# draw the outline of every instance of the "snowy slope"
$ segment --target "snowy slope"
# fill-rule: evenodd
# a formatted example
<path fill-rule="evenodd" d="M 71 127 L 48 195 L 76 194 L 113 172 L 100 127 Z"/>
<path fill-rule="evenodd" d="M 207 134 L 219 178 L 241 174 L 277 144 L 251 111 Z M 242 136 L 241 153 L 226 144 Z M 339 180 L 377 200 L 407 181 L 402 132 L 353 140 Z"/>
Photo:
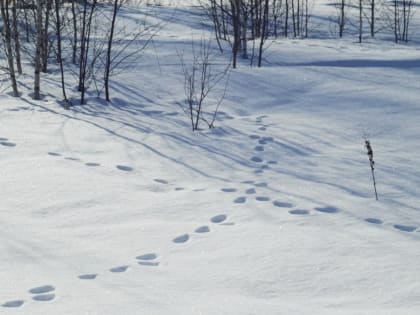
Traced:
<path fill-rule="evenodd" d="M 172 6 L 156 8 L 161 13 L 156 17 L 169 21 L 131 71 L 113 79 L 113 104 L 105 104 L 92 94 L 87 105 L 63 111 L 49 94 L 41 101 L 33 101 L 25 91 L 22 101 L 3 94 L 0 99 L 0 249 L 2 260 L 0 267 L 0 314 L 366 314 L 418 314 L 420 309 L 420 207 L 420 152 L 418 118 L 420 113 L 419 48 L 415 44 L 404 46 L 376 40 L 359 46 L 353 40 L 280 40 L 271 45 L 265 56 L 266 66 L 260 69 L 250 68 L 244 63 L 231 74 L 229 88 L 215 129 L 191 133 L 188 119 L 177 105 L 183 100 L 182 72 L 176 50 L 188 52 L 191 40 L 201 38 L 201 19 L 193 8 Z M 370 138 L 374 151 L 379 200 L 375 202 L 368 160 L 363 146 L 365 137 Z M 49 93 L 55 90 L 52 76 Z M 127 18 L 139 13 L 125 12 Z"/>

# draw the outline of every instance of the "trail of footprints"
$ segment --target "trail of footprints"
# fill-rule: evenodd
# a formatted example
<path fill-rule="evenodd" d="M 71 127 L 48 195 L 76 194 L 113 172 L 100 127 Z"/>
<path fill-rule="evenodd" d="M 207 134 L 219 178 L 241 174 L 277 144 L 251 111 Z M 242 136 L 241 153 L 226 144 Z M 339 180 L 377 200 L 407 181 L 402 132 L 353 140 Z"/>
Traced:
<path fill-rule="evenodd" d="M 238 196 L 233 199 L 233 204 L 243 204 L 252 198 L 257 202 L 271 202 L 272 207 L 288 209 L 289 215 L 302 216 L 307 216 L 313 213 L 309 210 L 296 208 L 294 204 L 280 200 L 271 201 L 271 197 L 258 194 L 258 190 L 268 187 L 267 182 L 257 182 L 251 180 L 240 183 L 252 186 L 245 189 L 243 195 Z M 46 285 L 30 289 L 29 292 L 32 296 L 32 301 L 45 302 L 55 300 L 55 286 Z M 146 253 L 136 257 L 137 265 L 147 267 L 157 267 L 160 265 L 158 253 Z M 255 155 L 249 159 L 259 166 L 254 172 L 261 175 L 271 165 L 277 164 L 277 161 L 268 161 L 263 165 L 264 160 L 261 156 Z M 261 153 L 265 151 L 265 145 L 274 141 L 273 137 L 262 137 L 258 135 L 249 135 L 250 138 L 259 142 L 254 148 L 255 152 Z M 194 234 L 185 233 L 177 236 L 172 239 L 172 244 L 179 245 L 189 242 L 192 238 Z M 233 225 L 233 222 L 226 222 L 228 217 L 224 214 L 220 214 L 210 218 L 211 224 L 224 225 Z M 314 207 L 313 211 L 324 214 L 335 214 L 341 211 L 333 206 L 325 206 L 323 207 Z M 409 232 L 420 231 L 417 226 L 394 224 L 392 228 L 404 232 Z M 17 308 L 22 306 L 26 301 L 19 299 L 5 302 L 1 307 L 10 308 Z M 115 274 L 127 272 L 131 267 L 131 265 L 121 265 L 110 268 L 108 271 Z M 97 279 L 99 273 L 88 273 L 77 276 L 80 280 L 91 281 Z M 53 152 L 48 152 L 48 155 L 55 157 L 61 157 L 70 161 L 81 162 L 81 159 L 69 156 L 63 156 L 59 153 Z M 198 235 L 211 232 L 209 225 L 203 225 L 195 228 L 194 233 Z M 0 137 L 0 145 L 7 147 L 15 147 L 16 143 L 10 142 L 8 138 Z M 381 225 L 385 222 L 377 218 L 366 218 L 365 222 L 376 225 Z M 134 168 L 124 165 L 116 165 L 115 168 L 123 172 L 132 172 Z M 238 192 L 238 188 L 226 187 L 221 189 L 221 192 L 232 194 Z M 164 185 L 170 184 L 167 180 L 161 179 L 154 179 L 154 182 Z M 102 165 L 94 162 L 87 162 L 84 166 L 91 167 L 98 167 Z M 184 191 L 185 187 L 175 187 L 174 191 Z M 267 126 L 260 126 L 259 131 L 267 131 Z M 195 189 L 194 192 L 200 192 L 206 189 Z M 260 123 L 263 116 L 256 119 Z"/>
<path fill-rule="evenodd" d="M 55 299 L 55 287 L 51 285 L 44 285 L 32 288 L 28 291 L 31 295 L 33 301 L 42 302 L 47 302 Z M 136 257 L 137 265 L 148 267 L 158 267 L 161 263 L 158 261 L 159 255 L 153 252 L 140 255 Z M 226 223 L 227 215 L 223 214 L 210 217 L 210 222 L 214 224 L 225 225 L 233 225 L 233 223 Z M 4 303 L 1 306 L 5 308 L 19 308 L 25 304 L 25 300 L 21 299 L 16 300 L 11 300 Z M 121 265 L 110 268 L 108 271 L 115 274 L 127 272 L 131 267 L 131 265 Z M 185 243 L 191 239 L 191 234 L 183 234 L 171 240 L 174 244 L 180 244 Z M 98 273 L 79 274 L 78 279 L 88 281 L 97 279 Z M 210 232 L 210 227 L 206 224 L 195 229 L 195 233 L 199 234 L 208 233 Z M 160 180 L 156 181 L 160 183 Z"/>
<path fill-rule="evenodd" d="M 51 301 L 55 299 L 55 287 L 51 285 L 42 285 L 44 286 L 35 287 L 28 290 L 28 293 L 32 296 L 32 300 L 34 301 L 41 302 L 46 302 Z M 21 299 L 17 300 L 14 300 L 8 301 L 2 304 L 2 307 L 7 308 L 16 308 L 20 307 L 24 305 L 25 301 Z"/>

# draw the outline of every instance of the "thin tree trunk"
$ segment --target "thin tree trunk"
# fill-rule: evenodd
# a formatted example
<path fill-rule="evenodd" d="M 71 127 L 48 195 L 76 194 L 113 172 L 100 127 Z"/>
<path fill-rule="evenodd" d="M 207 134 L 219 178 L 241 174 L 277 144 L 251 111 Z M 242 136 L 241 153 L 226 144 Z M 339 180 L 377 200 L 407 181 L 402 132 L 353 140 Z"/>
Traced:
<path fill-rule="evenodd" d="M 119 2 L 118 0 L 114 0 L 114 5 L 113 14 L 111 22 L 111 27 L 109 36 L 108 41 L 107 54 L 105 68 L 104 82 L 105 88 L 106 101 L 110 102 L 109 89 L 109 80 L 111 65 L 111 55 L 113 40 L 115 24 L 117 15 L 119 8 Z"/>
<path fill-rule="evenodd" d="M 66 93 L 65 84 L 64 70 L 62 58 L 61 36 L 61 28 L 60 13 L 59 15 L 60 9 L 60 0 L 55 0 L 55 5 L 56 25 L 57 47 L 57 58 L 60 66 L 61 78 L 61 83 L 64 102 L 64 106 L 67 110 L 69 106 L 69 104 Z"/>
<path fill-rule="evenodd" d="M 262 28 L 260 41 L 259 50 L 258 63 L 258 67 L 261 67 L 262 63 L 263 48 L 265 40 L 266 40 L 268 31 L 268 25 L 269 21 L 268 20 L 268 16 L 269 0 L 265 0 L 264 7 L 262 23 Z"/>
<path fill-rule="evenodd" d="M 36 50 L 34 64 L 35 62 L 35 68 L 34 75 L 35 73 L 34 84 L 34 99 L 37 100 L 41 99 L 40 92 L 40 74 L 42 65 L 41 60 L 41 48 L 43 39 L 42 28 L 42 0 L 36 0 L 36 35 L 37 33 L 36 40 Z"/>
<path fill-rule="evenodd" d="M 72 17 L 73 27 L 73 34 L 72 53 L 72 60 L 73 64 L 76 64 L 76 58 L 78 42 L 77 25 L 77 20 L 75 8 L 75 0 L 72 0 L 71 7 L 72 13 L 73 19 Z"/>
<path fill-rule="evenodd" d="M 42 67 L 41 71 L 44 73 L 47 73 L 48 67 L 49 44 L 49 19 L 51 8 L 51 1 L 53 0 L 43 0 L 46 5 L 45 18 L 44 23 L 42 47 L 41 48 L 41 53 Z"/>
<path fill-rule="evenodd" d="M 21 58 L 20 51 L 20 44 L 18 28 L 17 14 L 17 10 L 16 5 L 17 5 L 16 0 L 13 0 L 12 4 L 13 6 L 12 10 L 13 20 L 13 36 L 15 47 L 15 55 L 17 70 L 19 74 L 22 74 Z"/>
<path fill-rule="evenodd" d="M 3 34 L 6 48 L 6 52 L 8 61 L 9 73 L 12 86 L 13 94 L 14 97 L 18 97 L 19 95 L 15 73 L 13 58 L 13 51 L 11 42 L 11 38 L 10 21 L 8 12 L 9 4 L 8 0 L 0 0 L 0 4 L 1 8 L 0 8 L 3 21 L 3 27 L 4 29 Z"/>

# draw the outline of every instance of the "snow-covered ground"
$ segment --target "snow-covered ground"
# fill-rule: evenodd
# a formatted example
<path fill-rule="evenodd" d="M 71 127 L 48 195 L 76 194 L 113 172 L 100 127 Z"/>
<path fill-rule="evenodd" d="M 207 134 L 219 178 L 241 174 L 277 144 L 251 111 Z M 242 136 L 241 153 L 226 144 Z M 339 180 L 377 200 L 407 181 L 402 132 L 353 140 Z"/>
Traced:
<path fill-rule="evenodd" d="M 177 51 L 188 50 L 191 39 L 200 37 L 200 19 L 187 7 L 157 7 L 161 12 L 158 17 L 169 21 L 130 72 L 113 78 L 112 87 L 113 104 L 105 104 L 92 94 L 86 106 L 77 106 L 68 111 L 61 108 L 49 93 L 43 101 L 32 101 L 27 90 L 21 99 L 0 95 L 0 280 L 0 314 L 233 314 L 420 314 L 420 141 L 420 62 L 418 45 L 398 45 L 378 40 L 358 45 L 354 39 L 279 40 L 265 53 L 265 66 L 260 69 L 248 67 L 245 61 L 231 73 L 229 88 L 214 130 L 190 131 L 189 120 L 177 105 L 184 99 L 183 78 Z M 368 158 L 364 146 L 365 137 L 373 146 L 379 202 L 375 200 Z M 50 91 L 54 91 L 54 75 L 51 76 Z M 128 18 L 139 14 L 134 11 L 123 15 Z"/>

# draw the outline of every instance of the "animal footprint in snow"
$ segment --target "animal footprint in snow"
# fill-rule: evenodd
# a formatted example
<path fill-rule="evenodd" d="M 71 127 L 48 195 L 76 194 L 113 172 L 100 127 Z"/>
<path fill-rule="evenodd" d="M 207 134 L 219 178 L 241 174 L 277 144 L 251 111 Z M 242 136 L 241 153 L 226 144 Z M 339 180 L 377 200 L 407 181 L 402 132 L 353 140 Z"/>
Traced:
<path fill-rule="evenodd" d="M 254 148 L 255 151 L 260 152 L 264 151 L 264 147 L 261 145 L 257 146 Z"/>
<path fill-rule="evenodd" d="M 412 232 L 416 230 L 417 228 L 416 226 L 412 226 L 402 225 L 397 224 L 393 226 L 395 227 L 394 228 L 404 232 Z"/>
<path fill-rule="evenodd" d="M 224 192 L 228 193 L 235 192 L 238 190 L 234 188 L 222 188 L 221 191 Z"/>
<path fill-rule="evenodd" d="M 260 139 L 260 136 L 258 135 L 251 135 L 248 137 L 254 140 Z"/>
<path fill-rule="evenodd" d="M 227 217 L 226 215 L 222 214 L 221 215 L 217 215 L 213 217 L 210 219 L 212 223 L 218 223 L 216 224 L 226 221 Z"/>
<path fill-rule="evenodd" d="M 256 194 L 256 192 L 255 188 L 250 188 L 246 190 L 245 193 L 248 194 Z"/>
<path fill-rule="evenodd" d="M 117 165 L 116 168 L 122 171 L 129 172 L 133 171 L 133 168 L 128 166 L 121 165 Z"/>
<path fill-rule="evenodd" d="M 0 143 L 2 146 L 11 147 L 15 147 L 16 145 L 15 143 L 6 141 L 1 141 Z"/>
<path fill-rule="evenodd" d="M 276 201 L 273 201 L 273 205 L 277 207 L 286 208 L 292 208 L 293 206 L 293 204 L 287 202 L 283 202 L 278 200 L 274 200 Z"/>
<path fill-rule="evenodd" d="M 153 253 L 147 253 L 149 254 L 145 254 L 135 257 L 139 260 L 138 264 L 144 266 L 159 266 L 159 262 L 154 261 L 156 258 L 157 260 L 157 254 Z"/>
<path fill-rule="evenodd" d="M 55 294 L 41 294 L 39 295 L 35 295 L 33 298 L 33 300 L 38 301 L 44 302 L 46 301 L 50 301 L 54 299 L 55 298 Z"/>
<path fill-rule="evenodd" d="M 190 238 L 191 237 L 187 234 L 182 234 L 184 235 L 181 235 L 173 239 L 173 242 L 178 244 L 182 243 L 186 243 Z"/>
<path fill-rule="evenodd" d="M 49 292 L 53 292 L 55 289 L 55 287 L 50 285 L 46 285 L 44 286 L 36 287 L 29 290 L 30 294 L 34 294 L 33 299 L 33 300 L 38 301 L 43 301 L 41 302 L 49 301 L 53 300 L 55 298 L 55 294 Z"/>
<path fill-rule="evenodd" d="M 242 204 L 246 202 L 246 197 L 241 196 L 241 197 L 236 198 L 234 201 L 234 203 L 238 204 Z"/>
<path fill-rule="evenodd" d="M 92 280 L 96 279 L 97 275 L 98 274 L 82 274 L 84 275 L 79 275 L 78 278 L 82 280 Z"/>
<path fill-rule="evenodd" d="M 195 231 L 195 233 L 200 233 L 198 234 L 206 233 L 210 232 L 210 230 L 208 226 L 202 226 L 198 228 Z"/>
<path fill-rule="evenodd" d="M 14 308 L 21 307 L 24 303 L 24 301 L 22 300 L 11 300 L 13 301 L 4 302 L 6 303 L 2 304 L 2 307 L 9 308 Z"/>
<path fill-rule="evenodd" d="M 8 138 L 6 138 L 0 137 L 0 141 L 8 141 Z"/>
<path fill-rule="evenodd" d="M 261 183 L 256 183 L 255 186 L 258 187 L 266 187 L 269 185 L 265 182 L 259 182 Z"/>
<path fill-rule="evenodd" d="M 311 212 L 307 210 L 302 210 L 298 209 L 296 210 L 290 210 L 289 213 L 295 215 L 307 215 Z"/>
<path fill-rule="evenodd" d="M 89 162 L 84 164 L 89 167 L 97 167 L 101 165 L 99 163 Z"/>
<path fill-rule="evenodd" d="M 126 265 L 122 266 L 115 267 L 110 269 L 110 272 L 115 273 L 122 273 L 127 271 L 130 266 Z"/>
<path fill-rule="evenodd" d="M 265 196 L 257 196 L 256 199 L 258 201 L 265 201 L 263 202 L 267 201 L 270 201 L 270 198 Z"/>
<path fill-rule="evenodd" d="M 251 161 L 258 163 L 260 163 L 264 160 L 262 158 L 255 156 L 251 158 Z"/>
<path fill-rule="evenodd" d="M 319 212 L 331 214 L 340 212 L 339 211 L 339 209 L 335 207 L 329 206 L 325 206 L 327 207 L 316 207 L 315 210 Z"/>
<path fill-rule="evenodd" d="M 57 156 L 55 157 L 60 156 L 61 156 L 61 154 L 54 152 L 48 152 L 48 155 L 53 156 Z"/>
<path fill-rule="evenodd" d="M 55 287 L 54 287 L 50 285 L 46 285 L 44 286 L 36 287 L 29 290 L 30 293 L 33 294 L 42 294 L 51 292 L 55 290 Z"/>
<path fill-rule="evenodd" d="M 383 221 L 379 219 L 375 218 L 369 218 L 365 219 L 365 221 L 372 224 L 376 224 L 378 225 L 383 224 Z"/>

